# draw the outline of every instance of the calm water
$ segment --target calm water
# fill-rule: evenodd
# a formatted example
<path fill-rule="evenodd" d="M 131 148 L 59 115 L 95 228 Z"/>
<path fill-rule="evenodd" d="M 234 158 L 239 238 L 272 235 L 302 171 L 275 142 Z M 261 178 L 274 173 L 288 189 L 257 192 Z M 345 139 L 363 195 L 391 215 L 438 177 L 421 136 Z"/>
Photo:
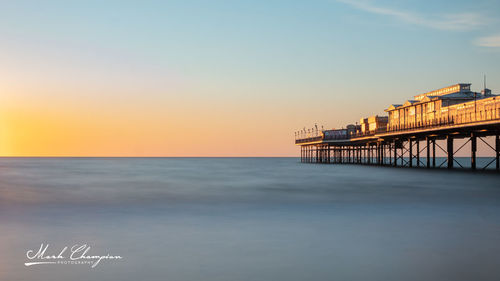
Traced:
<path fill-rule="evenodd" d="M 177 281 L 320 280 L 498 280 L 500 273 L 500 175 L 341 165 L 323 165 L 301 164 L 295 158 L 242 158 L 215 159 L 201 158 L 62 159 L 2 158 L 0 162 L 0 280 L 173 280 Z M 117 261 L 103 260 L 93 269 L 86 265 L 56 264 L 25 266 L 27 249 L 39 249 L 41 243 L 50 243 L 50 252 L 59 252 L 63 247 L 85 243 L 91 246 L 91 255 L 121 255 L 124 259 Z"/>

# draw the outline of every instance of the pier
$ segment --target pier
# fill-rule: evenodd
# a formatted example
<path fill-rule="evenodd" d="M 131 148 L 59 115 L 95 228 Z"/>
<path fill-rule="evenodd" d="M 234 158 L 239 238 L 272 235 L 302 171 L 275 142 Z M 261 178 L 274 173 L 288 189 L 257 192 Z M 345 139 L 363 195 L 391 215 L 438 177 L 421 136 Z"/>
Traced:
<path fill-rule="evenodd" d="M 348 125 L 343 129 L 320 130 L 316 127 L 308 130 L 304 129 L 295 133 L 295 144 L 300 146 L 301 162 L 308 163 L 353 164 L 376 165 L 399 167 L 445 168 L 465 168 L 456 158 L 456 154 L 460 151 L 469 150 L 470 160 L 470 170 L 493 168 L 500 172 L 500 96 L 494 95 L 486 88 L 480 93 L 470 92 L 470 84 L 458 84 L 452 86 L 416 96 L 403 104 L 393 104 L 385 110 L 389 116 L 375 116 L 360 119 L 360 124 Z M 482 167 L 477 164 L 477 149 L 479 142 L 494 155 Z M 491 145 L 484 138 L 493 137 L 495 142 Z M 443 160 L 435 156 L 438 151 L 445 156 Z M 463 140 L 459 146 L 457 140 Z M 441 145 L 436 141 L 441 141 Z"/>

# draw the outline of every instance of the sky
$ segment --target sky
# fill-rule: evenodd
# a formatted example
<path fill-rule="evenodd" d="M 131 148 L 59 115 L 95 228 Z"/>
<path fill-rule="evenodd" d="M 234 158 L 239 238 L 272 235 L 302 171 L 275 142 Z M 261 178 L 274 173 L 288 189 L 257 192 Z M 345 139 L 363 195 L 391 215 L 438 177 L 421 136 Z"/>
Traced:
<path fill-rule="evenodd" d="M 294 144 L 294 132 L 304 127 L 312 127 L 315 123 L 326 128 L 339 128 L 367 116 L 379 114 L 392 103 L 401 103 L 415 95 L 461 82 L 472 83 L 473 90 L 481 91 L 483 75 L 487 75 L 487 87 L 500 94 L 500 1 L 374 1 L 370 0 L 250 1 L 70 1 L 20 1 L 0 1 L 0 156 L 298 156 L 299 150 Z"/>

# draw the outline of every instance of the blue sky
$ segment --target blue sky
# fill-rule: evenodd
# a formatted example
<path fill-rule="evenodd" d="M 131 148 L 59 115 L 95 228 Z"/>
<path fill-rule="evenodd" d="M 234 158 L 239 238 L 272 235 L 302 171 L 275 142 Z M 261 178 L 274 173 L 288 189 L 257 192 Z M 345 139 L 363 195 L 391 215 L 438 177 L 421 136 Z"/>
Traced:
<path fill-rule="evenodd" d="M 471 82 L 474 90 L 480 90 L 483 74 L 487 75 L 488 87 L 498 94 L 500 90 L 500 23 L 497 15 L 500 10 L 500 1 L 358 1 L 344 0 L 290 1 L 14 1 L 2 2 L 0 13 L 0 61 L 0 91 L 4 92 L 1 102 L 12 105 L 19 96 L 40 102 L 56 97 L 69 102 L 73 99 L 113 106 L 118 98 L 124 104 L 151 106 L 163 102 L 175 103 L 173 110 L 185 108 L 190 111 L 190 102 L 215 107 L 223 103 L 228 115 L 244 111 L 243 106 L 248 105 L 248 114 L 241 113 L 241 124 L 248 124 L 260 108 L 266 134 L 277 134 L 289 136 L 288 132 L 317 123 L 333 128 L 358 121 L 360 117 L 381 113 L 391 103 L 403 102 L 414 95 L 459 82 Z"/>

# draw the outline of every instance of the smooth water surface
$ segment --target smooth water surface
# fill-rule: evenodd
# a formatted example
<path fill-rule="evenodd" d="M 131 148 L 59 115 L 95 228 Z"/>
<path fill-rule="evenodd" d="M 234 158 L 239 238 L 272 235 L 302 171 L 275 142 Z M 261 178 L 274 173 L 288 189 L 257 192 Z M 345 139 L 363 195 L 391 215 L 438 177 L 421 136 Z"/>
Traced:
<path fill-rule="evenodd" d="M 371 166 L 302 164 L 294 158 L 3 158 L 0 162 L 0 280 L 130 280 L 221 281 L 270 280 L 498 280 L 500 273 L 500 176 L 495 174 L 377 167 Z M 41 243 L 50 244 L 51 251 L 56 252 L 66 246 L 85 243 L 91 246 L 91 253 L 119 255 L 124 258 L 118 261 L 104 260 L 95 268 L 85 265 L 53 264 L 25 266 L 27 250 L 39 248 Z"/>

